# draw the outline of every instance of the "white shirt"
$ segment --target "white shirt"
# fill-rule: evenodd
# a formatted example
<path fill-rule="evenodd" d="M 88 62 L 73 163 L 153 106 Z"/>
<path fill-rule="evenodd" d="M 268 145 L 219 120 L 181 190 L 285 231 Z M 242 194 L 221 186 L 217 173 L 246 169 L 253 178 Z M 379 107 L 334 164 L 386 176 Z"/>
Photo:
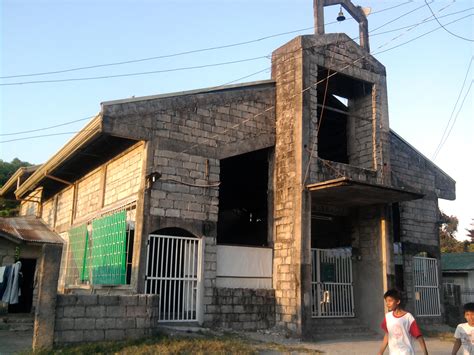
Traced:
<path fill-rule="evenodd" d="M 456 339 L 460 339 L 461 340 L 463 355 L 474 355 L 474 327 L 471 326 L 467 323 L 462 323 L 457 326 L 457 327 L 454 335 Z"/>
<path fill-rule="evenodd" d="M 408 312 L 400 317 L 393 316 L 393 311 L 386 314 L 381 327 L 388 333 L 388 341 L 389 353 L 392 355 L 414 355 L 414 339 L 422 335 L 412 314 Z"/>

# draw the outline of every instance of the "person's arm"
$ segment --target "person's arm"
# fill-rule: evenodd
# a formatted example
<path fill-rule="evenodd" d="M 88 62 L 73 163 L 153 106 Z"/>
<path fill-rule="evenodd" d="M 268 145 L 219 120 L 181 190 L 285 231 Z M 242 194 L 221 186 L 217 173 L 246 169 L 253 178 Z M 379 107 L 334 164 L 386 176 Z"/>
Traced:
<path fill-rule="evenodd" d="M 424 355 L 428 355 L 428 351 L 424 340 L 423 336 L 419 336 L 417 339 L 420 345 L 420 346 L 422 349 Z"/>
<path fill-rule="evenodd" d="M 458 337 L 455 341 L 454 345 L 453 343 L 452 355 L 456 355 L 461 346 L 461 341 Z"/>
<path fill-rule="evenodd" d="M 383 355 L 384 352 L 388 344 L 388 335 L 389 334 L 385 333 L 384 338 L 382 344 L 378 353 L 378 355 Z"/>

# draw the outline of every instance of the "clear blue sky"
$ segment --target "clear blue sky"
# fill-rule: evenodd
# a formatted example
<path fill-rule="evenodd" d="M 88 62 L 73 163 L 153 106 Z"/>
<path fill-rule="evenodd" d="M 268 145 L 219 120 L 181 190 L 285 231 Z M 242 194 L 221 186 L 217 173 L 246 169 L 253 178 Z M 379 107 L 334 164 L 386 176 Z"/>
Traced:
<path fill-rule="evenodd" d="M 217 0 L 213 1 L 73 0 L 50 1 L 3 0 L 1 4 L 1 77 L 50 71 L 157 56 L 251 40 L 279 33 L 313 27 L 312 0 Z M 141 76 L 87 81 L 10 86 L 1 86 L 1 100 L 0 141 L 37 135 L 78 131 L 86 121 L 44 131 L 20 135 L 5 134 L 45 127 L 94 115 L 99 111 L 101 101 L 137 96 L 158 94 L 220 85 L 269 67 L 271 62 L 265 58 L 238 64 Z M 390 120 L 393 129 L 429 158 L 433 156 L 455 104 L 469 63 L 473 55 L 473 43 L 459 39 L 440 29 L 428 35 L 390 51 L 374 56 L 387 67 Z M 472 180 L 474 175 L 474 124 L 473 87 L 445 144 L 435 162 L 457 181 L 457 201 L 440 203 L 444 212 L 458 216 L 461 223 L 458 238 L 465 238 L 465 229 L 474 217 Z M 98 76 L 150 71 L 231 61 L 268 55 L 276 48 L 299 34 L 310 34 L 312 29 L 264 40 L 248 45 L 145 62 L 44 76 L 0 79 L 0 83 Z M 371 8 L 375 12 L 401 4 L 398 8 L 369 15 L 369 31 L 413 10 L 411 14 L 396 20 L 371 34 L 370 40 L 372 53 L 403 43 L 440 26 L 434 21 L 427 22 L 410 31 L 404 30 L 378 35 L 377 33 L 418 23 L 432 15 L 422 1 L 389 1 L 361 0 L 354 3 Z M 9 161 L 16 157 L 34 163 L 42 163 L 65 144 L 72 134 L 0 143 L 0 160 Z M 467 0 L 450 1 L 438 0 L 431 3 L 434 12 L 441 16 L 469 9 L 440 19 L 444 24 L 473 13 L 474 2 Z M 473 40 L 473 17 L 471 16 L 446 27 L 452 32 Z M 357 36 L 357 24 L 349 19 L 343 23 L 327 25 L 326 32 L 346 32 L 352 37 Z M 326 23 L 334 21 L 340 8 L 332 7 L 326 10 Z M 269 79 L 269 70 L 247 78 L 243 81 Z M 473 62 L 460 102 L 474 77 Z"/>

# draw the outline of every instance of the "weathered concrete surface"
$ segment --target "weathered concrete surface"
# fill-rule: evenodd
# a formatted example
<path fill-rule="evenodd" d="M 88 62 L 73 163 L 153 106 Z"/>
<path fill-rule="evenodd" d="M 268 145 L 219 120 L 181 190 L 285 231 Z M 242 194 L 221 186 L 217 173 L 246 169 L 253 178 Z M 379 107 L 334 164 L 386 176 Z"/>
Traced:
<path fill-rule="evenodd" d="M 62 250 L 62 246 L 54 245 L 44 245 L 42 257 L 38 272 L 39 278 L 38 295 L 37 306 L 35 312 L 34 334 L 33 343 L 33 349 L 51 348 L 53 344 L 55 323 L 57 288 Z"/>
<path fill-rule="evenodd" d="M 32 349 L 32 331 L 18 332 L 12 332 L 8 330 L 0 330 L 0 355 L 4 355 L 17 353 L 21 351 L 27 351 Z"/>

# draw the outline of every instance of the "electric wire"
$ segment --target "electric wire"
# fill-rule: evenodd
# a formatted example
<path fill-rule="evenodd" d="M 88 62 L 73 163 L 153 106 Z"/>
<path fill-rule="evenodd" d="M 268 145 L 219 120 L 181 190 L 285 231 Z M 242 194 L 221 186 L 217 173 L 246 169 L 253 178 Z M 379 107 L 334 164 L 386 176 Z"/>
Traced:
<path fill-rule="evenodd" d="M 457 38 L 470 42 L 474 42 L 474 39 L 470 39 L 456 34 L 448 30 L 439 20 L 434 13 L 427 0 L 424 0 L 424 1 L 426 5 L 429 9 L 433 16 L 441 27 L 442 28 L 448 33 Z"/>
<path fill-rule="evenodd" d="M 245 45 L 262 41 L 272 38 L 309 30 L 314 28 L 314 26 L 306 28 L 283 32 L 266 36 L 251 40 L 233 43 L 225 45 L 204 48 L 163 55 L 115 62 L 78 67 L 71 68 L 60 70 L 23 74 L 1 76 L 0 79 L 6 79 L 22 77 L 35 76 L 49 75 L 90 69 L 136 63 L 161 59 L 169 58 L 191 54 L 228 48 Z M 412 3 L 412 1 L 408 1 L 401 4 L 370 13 L 374 14 L 390 10 Z M 327 25 L 338 23 L 338 20 L 324 24 Z"/>
<path fill-rule="evenodd" d="M 461 97 L 463 91 L 470 71 L 471 65 L 474 59 L 474 56 L 471 56 L 471 60 L 469 62 L 463 82 L 460 90 L 447 123 L 442 135 L 439 143 L 434 152 L 432 159 L 436 158 L 438 154 L 450 124 L 459 101 Z"/>
<path fill-rule="evenodd" d="M 67 125 L 82 121 L 88 120 L 94 117 L 95 116 L 89 116 L 84 118 L 83 118 L 71 121 L 70 121 L 55 125 L 36 129 L 24 131 L 8 133 L 1 133 L 0 136 L 7 136 L 23 134 L 27 133 L 31 133 L 40 131 L 47 130 Z"/>
<path fill-rule="evenodd" d="M 6 143 L 31 139 L 53 136 L 70 134 L 74 134 L 80 131 L 75 131 L 73 132 L 66 132 L 44 135 L 33 136 L 14 139 L 8 140 L 0 141 L 0 143 Z M 371 54 L 374 56 L 392 50 L 401 46 L 409 43 L 435 31 L 441 29 L 441 26 L 435 29 L 418 36 L 400 44 L 378 52 Z M 226 132 L 235 126 L 238 126 L 247 122 L 252 118 L 254 118 L 264 113 L 269 111 L 275 107 L 269 107 L 262 112 L 250 118 L 245 120 L 238 124 L 233 126 L 225 131 Z M 459 21 L 463 19 L 474 15 L 471 14 L 452 21 L 448 25 Z M 323 79 L 323 80 L 315 83 L 301 92 L 305 92 L 313 86 L 318 84 L 322 82 L 327 79 Z M 183 153 L 201 144 L 195 144 L 180 153 Z M 363 56 L 350 63 L 353 64 L 367 56 Z M 347 68 L 351 65 L 347 65 L 340 70 L 342 70 Z M 333 72 L 329 77 L 337 74 L 337 72 Z M 393 37 L 389 42 L 394 41 Z M 264 70 L 258 71 L 260 72 Z"/>

